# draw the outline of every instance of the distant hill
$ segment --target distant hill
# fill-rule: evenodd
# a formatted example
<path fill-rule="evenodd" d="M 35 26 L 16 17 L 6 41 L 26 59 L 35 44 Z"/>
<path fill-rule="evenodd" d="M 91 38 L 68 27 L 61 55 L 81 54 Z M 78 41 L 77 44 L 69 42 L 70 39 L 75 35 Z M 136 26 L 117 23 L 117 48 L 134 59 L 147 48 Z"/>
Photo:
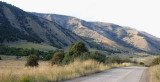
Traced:
<path fill-rule="evenodd" d="M 92 50 L 96 49 L 109 52 L 112 53 L 122 53 L 141 52 L 156 53 L 160 53 L 160 39 L 149 34 L 145 32 L 138 31 L 138 30 L 127 27 L 122 26 L 110 23 L 98 22 L 90 22 L 73 17 L 69 16 L 60 15 L 54 14 L 50 14 L 32 13 L 26 12 L 16 7 L 6 3 L 2 2 L 0 2 L 0 45 L 10 45 L 14 44 L 14 47 L 17 43 L 17 45 L 21 44 L 21 45 L 29 43 L 44 45 L 50 45 L 57 48 L 65 48 L 69 46 L 71 44 L 77 41 L 81 40 L 85 41 L 90 48 L 92 48 Z"/>
<path fill-rule="evenodd" d="M 2 45 L 9 44 L 13 42 L 18 42 L 16 43 L 23 42 L 29 42 L 36 43 L 40 44 L 51 45 L 58 48 L 63 48 L 68 46 L 73 43 L 77 41 L 82 40 L 81 38 L 74 33 L 69 30 L 66 29 L 61 27 L 60 25 L 52 21 L 49 21 L 43 18 L 33 15 L 18 8 L 9 4 L 5 3 L 0 1 L 0 44 Z"/>
<path fill-rule="evenodd" d="M 160 53 L 160 39 L 149 34 L 144 32 L 138 31 L 138 30 L 127 27 L 122 26 L 110 23 L 98 22 L 90 22 L 73 17 L 69 16 L 60 15 L 54 14 L 47 14 L 35 13 L 31 13 L 33 14 L 46 19 L 57 23 L 66 29 L 68 29 L 80 36 L 88 42 L 93 43 L 99 44 L 101 47 L 101 49 L 107 49 L 121 51 L 127 52 L 132 51 L 144 52 L 155 53 Z"/>

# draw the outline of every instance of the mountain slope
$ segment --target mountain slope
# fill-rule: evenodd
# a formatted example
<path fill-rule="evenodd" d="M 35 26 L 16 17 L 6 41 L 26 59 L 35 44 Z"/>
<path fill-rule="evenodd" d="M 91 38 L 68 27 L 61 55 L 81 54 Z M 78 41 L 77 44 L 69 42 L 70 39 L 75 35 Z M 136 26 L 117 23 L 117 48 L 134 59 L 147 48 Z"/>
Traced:
<path fill-rule="evenodd" d="M 24 41 L 38 43 L 50 45 L 60 48 L 66 47 L 67 46 L 76 41 L 81 40 L 77 35 L 66 29 L 61 27 L 61 26 L 54 22 L 49 21 L 40 17 L 33 15 L 22 10 L 9 4 L 2 2 L 0 2 L 0 42 L 1 44 L 18 41 Z"/>
<path fill-rule="evenodd" d="M 160 44 L 158 44 L 160 41 L 160 39 L 152 36 L 153 35 L 148 34 L 144 32 L 138 31 L 134 29 L 117 25 L 115 24 L 100 22 L 89 22 L 73 17 L 61 15 L 53 14 L 49 14 L 31 13 L 33 14 L 57 23 L 63 27 L 70 30 L 78 35 L 87 38 L 91 38 L 86 40 L 98 43 L 99 44 L 104 47 L 114 49 L 118 49 L 126 51 L 141 51 L 155 53 L 160 53 Z"/>

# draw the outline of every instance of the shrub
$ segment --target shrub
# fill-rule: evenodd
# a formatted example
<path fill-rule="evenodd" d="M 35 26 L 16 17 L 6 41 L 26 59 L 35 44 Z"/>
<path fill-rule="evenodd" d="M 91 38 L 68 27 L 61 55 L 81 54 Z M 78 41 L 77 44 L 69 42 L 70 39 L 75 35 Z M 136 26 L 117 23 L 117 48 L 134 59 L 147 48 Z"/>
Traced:
<path fill-rule="evenodd" d="M 97 52 L 99 51 L 94 51 L 93 53 L 87 52 L 83 53 L 79 58 L 78 56 L 78 59 L 85 60 L 91 59 L 95 60 L 99 62 L 103 62 L 104 64 L 106 57 L 106 56 L 99 53 Z"/>
<path fill-rule="evenodd" d="M 1 60 L 2 60 L 1 56 L 0 59 Z"/>
<path fill-rule="evenodd" d="M 152 66 L 160 64 L 160 57 L 156 58 L 152 61 L 151 66 L 152 64 Z"/>
<path fill-rule="evenodd" d="M 109 56 L 108 58 L 107 56 L 105 63 L 110 63 L 108 64 L 113 63 L 119 63 L 120 59 L 118 56 Z"/>
<path fill-rule="evenodd" d="M 90 52 L 85 52 L 77 59 L 84 60 L 82 61 L 86 60 L 91 59 Z"/>
<path fill-rule="evenodd" d="M 106 56 L 99 53 L 97 52 L 99 51 L 95 51 L 91 54 L 91 58 L 100 62 L 105 62 Z"/>
<path fill-rule="evenodd" d="M 107 56 L 105 63 L 110 63 L 108 64 L 113 63 L 118 63 L 118 64 L 126 62 L 132 62 L 130 59 L 126 58 L 121 58 L 117 56 L 109 56 L 108 58 Z"/>
<path fill-rule="evenodd" d="M 74 44 L 72 44 L 66 53 L 64 58 L 63 63 L 66 64 L 70 62 L 71 61 L 72 61 L 76 58 L 82 56 L 83 53 L 88 52 L 88 50 L 84 43 L 85 42 L 79 41 Z"/>
<path fill-rule="evenodd" d="M 144 65 L 144 63 L 142 62 L 138 63 L 141 65 Z"/>
<path fill-rule="evenodd" d="M 39 65 L 38 62 L 38 57 L 35 55 L 30 55 L 27 59 L 27 64 L 26 62 L 25 66 L 36 67 Z"/>
<path fill-rule="evenodd" d="M 51 65 L 57 64 L 60 64 L 62 61 L 64 57 L 63 53 L 61 52 L 56 52 L 53 56 L 51 60 L 50 59 Z"/>
<path fill-rule="evenodd" d="M 138 64 L 138 62 L 137 61 L 133 61 L 134 64 Z"/>
<path fill-rule="evenodd" d="M 42 59 L 44 60 L 48 60 L 52 59 L 53 55 L 49 54 L 45 55 L 46 56 Z"/>

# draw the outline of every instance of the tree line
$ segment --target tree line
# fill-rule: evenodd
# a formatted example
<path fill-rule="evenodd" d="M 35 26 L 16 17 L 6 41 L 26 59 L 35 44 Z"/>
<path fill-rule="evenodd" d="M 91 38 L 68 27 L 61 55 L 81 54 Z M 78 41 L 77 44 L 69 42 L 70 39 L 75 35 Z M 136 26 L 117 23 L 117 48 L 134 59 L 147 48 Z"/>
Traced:
<path fill-rule="evenodd" d="M 97 61 L 100 62 L 109 64 L 110 63 L 119 63 L 128 62 L 132 62 L 131 60 L 118 57 L 119 56 L 107 56 L 103 54 L 99 53 L 97 52 L 99 51 L 90 52 L 87 47 L 86 47 L 84 42 L 80 41 L 79 41 L 75 43 L 70 45 L 70 48 L 66 51 L 65 52 L 63 51 L 58 50 L 54 51 L 43 51 L 37 50 L 32 48 L 32 49 L 15 48 L 14 47 L 0 46 L 0 54 L 4 55 L 17 56 L 28 56 L 26 66 L 38 66 L 38 60 L 50 60 L 51 65 L 57 64 L 60 65 L 64 65 L 68 64 L 72 62 L 76 59 L 79 59 L 83 61 L 84 60 L 92 59 Z"/>
<path fill-rule="evenodd" d="M 50 60 L 54 54 L 56 52 L 61 50 L 49 51 L 42 51 L 34 49 L 35 48 L 29 49 L 18 48 L 5 46 L 0 46 L 0 55 L 15 56 L 19 57 L 24 56 L 35 55 L 41 60 Z"/>

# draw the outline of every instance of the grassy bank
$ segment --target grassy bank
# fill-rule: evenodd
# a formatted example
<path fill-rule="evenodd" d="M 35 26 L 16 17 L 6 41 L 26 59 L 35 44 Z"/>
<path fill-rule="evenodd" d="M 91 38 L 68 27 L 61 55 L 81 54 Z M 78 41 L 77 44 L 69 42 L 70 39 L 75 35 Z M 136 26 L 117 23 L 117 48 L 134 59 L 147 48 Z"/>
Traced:
<path fill-rule="evenodd" d="M 150 82 L 160 82 L 160 56 L 156 56 L 158 57 L 154 58 L 151 64 L 151 67 L 149 68 L 150 76 Z"/>
<path fill-rule="evenodd" d="M 150 82 L 160 82 L 160 65 L 158 65 L 150 67 L 149 71 L 150 73 Z"/>
<path fill-rule="evenodd" d="M 40 44 L 30 43 L 25 43 L 25 44 L 11 45 L 11 47 L 21 48 L 28 49 L 32 49 L 33 48 L 39 50 L 47 51 L 51 50 L 54 51 L 58 49 L 52 46 Z"/>
<path fill-rule="evenodd" d="M 55 66 L 50 66 L 48 62 L 40 61 L 39 63 L 39 67 L 35 67 L 31 68 L 32 67 L 24 67 L 25 61 L 6 60 L 5 60 L 0 60 L 0 82 L 34 82 L 34 81 L 38 82 L 55 81 L 59 81 L 72 78 L 78 77 L 89 74 L 102 71 L 109 69 L 113 67 L 119 67 L 133 65 L 130 63 L 115 64 L 105 65 L 102 63 L 100 63 L 94 60 L 89 60 L 83 61 L 77 60 L 69 64 L 64 66 L 60 66 L 54 65 Z"/>

